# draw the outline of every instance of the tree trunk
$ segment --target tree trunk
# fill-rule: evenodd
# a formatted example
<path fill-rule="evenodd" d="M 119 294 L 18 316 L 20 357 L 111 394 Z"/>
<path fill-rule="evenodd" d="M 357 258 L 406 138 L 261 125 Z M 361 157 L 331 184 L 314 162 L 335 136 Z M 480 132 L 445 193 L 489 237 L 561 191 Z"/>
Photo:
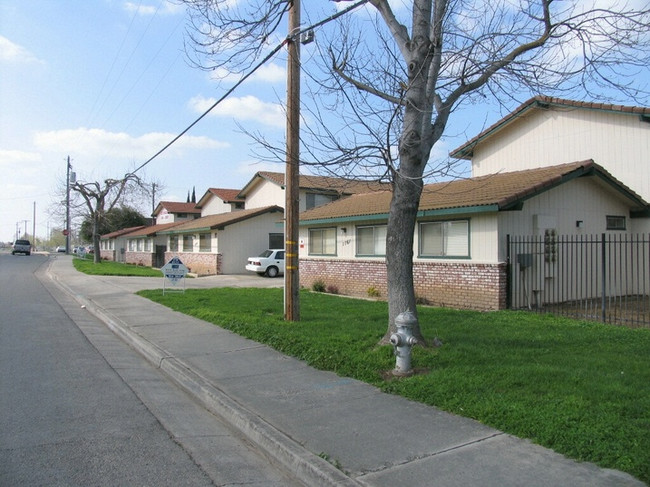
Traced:
<path fill-rule="evenodd" d="M 99 246 L 100 242 L 99 227 L 98 217 L 94 215 L 93 222 L 93 231 L 92 235 L 93 239 L 93 262 L 96 264 L 101 262 L 100 256 Z"/>
<path fill-rule="evenodd" d="M 401 177 L 397 172 L 392 197 L 387 229 L 386 252 L 389 316 L 389 325 L 386 333 L 379 343 L 384 344 L 389 343 L 390 335 L 396 331 L 395 319 L 401 312 L 412 311 L 417 318 L 416 302 L 413 279 L 413 250 L 414 234 L 419 203 L 422 190 L 422 179 L 413 179 Z M 425 345 L 425 340 L 420 331 L 419 322 L 413 327 L 413 334 L 421 345 Z"/>

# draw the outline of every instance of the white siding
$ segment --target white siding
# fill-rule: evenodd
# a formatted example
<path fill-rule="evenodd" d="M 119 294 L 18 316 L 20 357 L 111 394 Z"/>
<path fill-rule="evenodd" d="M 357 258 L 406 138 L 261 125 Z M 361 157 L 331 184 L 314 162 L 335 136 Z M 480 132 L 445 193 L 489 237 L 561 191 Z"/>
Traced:
<path fill-rule="evenodd" d="M 278 185 L 269 181 L 264 180 L 255 186 L 251 191 L 246 194 L 245 205 L 245 209 L 258 208 L 275 205 L 285 208 L 285 191 Z"/>
<path fill-rule="evenodd" d="M 612 113 L 599 110 L 553 108 L 547 111 L 536 109 L 528 112 L 475 148 L 472 164 L 472 176 L 480 176 L 500 172 L 527 169 L 591 159 L 645 199 L 650 201 L 650 123 L 642 122 L 638 115 Z"/>
<path fill-rule="evenodd" d="M 630 219 L 627 205 L 594 177 L 577 179 L 552 189 L 526 201 L 522 211 L 499 212 L 499 229 L 503 240 L 499 258 L 505 260 L 505 235 L 543 235 L 545 229 L 554 228 L 559 235 L 574 234 L 600 234 L 606 231 L 606 215 L 626 216 L 627 233 L 639 231 L 641 225 L 647 225 L 647 219 L 637 220 Z M 578 221 L 582 221 L 582 227 L 577 226 Z"/>
<path fill-rule="evenodd" d="M 246 274 L 245 266 L 248 257 L 257 256 L 268 247 L 270 233 L 283 233 L 282 213 L 275 213 L 268 213 L 227 226 L 224 230 L 213 230 L 213 235 L 217 232 L 218 252 L 222 254 L 222 267 L 221 272 L 225 274 Z M 213 250 L 215 245 L 213 241 Z"/>
<path fill-rule="evenodd" d="M 209 200 L 207 204 L 203 205 L 201 212 L 201 217 L 205 216 L 217 214 L 227 213 L 231 212 L 232 208 L 230 204 L 225 202 L 218 197 L 213 195 Z"/>

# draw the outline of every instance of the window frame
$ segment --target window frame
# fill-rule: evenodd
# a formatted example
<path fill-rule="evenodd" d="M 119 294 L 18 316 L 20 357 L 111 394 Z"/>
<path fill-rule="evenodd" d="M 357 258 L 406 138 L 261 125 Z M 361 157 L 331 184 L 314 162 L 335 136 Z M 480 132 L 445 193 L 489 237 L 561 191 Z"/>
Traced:
<path fill-rule="evenodd" d="M 321 206 L 330 203 L 339 199 L 341 197 L 337 194 L 327 193 L 322 193 L 310 191 L 305 194 L 305 209 L 307 210 Z M 327 199 L 327 201 L 322 202 L 317 205 L 319 198 Z"/>
<path fill-rule="evenodd" d="M 308 255 L 313 256 L 337 256 L 337 227 L 318 227 L 316 228 L 309 228 L 308 231 L 309 238 L 308 249 Z M 325 248 L 323 244 L 323 240 L 324 232 L 333 230 L 334 234 L 333 235 L 334 253 L 328 253 L 324 252 Z M 321 245 L 320 247 L 322 252 L 314 252 L 314 247 L 313 245 L 314 239 L 313 232 L 321 232 Z"/>
<path fill-rule="evenodd" d="M 212 252 L 212 234 L 210 233 L 203 233 L 199 234 L 199 252 Z M 208 246 L 205 246 L 205 241 L 207 237 Z"/>
<path fill-rule="evenodd" d="M 179 239 L 177 234 L 175 234 L 169 236 L 169 251 L 172 252 L 178 252 L 179 247 L 178 242 L 179 244 Z"/>
<path fill-rule="evenodd" d="M 183 243 L 183 253 L 193 253 L 194 251 L 194 234 L 184 234 L 182 239 Z M 186 242 L 189 242 L 190 245 L 186 245 Z"/>
<path fill-rule="evenodd" d="M 446 220 L 434 221 L 426 221 L 418 223 L 418 258 L 429 259 L 471 259 L 471 222 L 469 218 L 463 219 Z M 423 227 L 436 224 L 442 225 L 441 244 L 443 251 L 440 255 L 430 254 L 425 254 L 422 249 L 423 243 Z M 466 247 L 467 251 L 466 255 L 450 254 L 444 253 L 447 251 L 449 242 L 449 234 L 448 229 L 452 224 L 465 223 L 466 227 Z"/>
<path fill-rule="evenodd" d="M 355 255 L 358 257 L 386 257 L 386 239 L 387 223 L 382 225 L 360 225 L 355 227 L 355 239 L 356 243 L 355 248 Z M 373 253 L 364 253 L 360 252 L 360 244 L 361 240 L 359 236 L 359 231 L 366 229 L 373 229 Z M 376 229 L 380 228 L 384 229 L 383 253 L 377 253 L 376 243 Z"/>
<path fill-rule="evenodd" d="M 606 215 L 606 231 L 626 231 L 627 220 L 625 216 L 617 215 Z M 616 222 L 622 222 L 622 226 L 615 223 Z"/>

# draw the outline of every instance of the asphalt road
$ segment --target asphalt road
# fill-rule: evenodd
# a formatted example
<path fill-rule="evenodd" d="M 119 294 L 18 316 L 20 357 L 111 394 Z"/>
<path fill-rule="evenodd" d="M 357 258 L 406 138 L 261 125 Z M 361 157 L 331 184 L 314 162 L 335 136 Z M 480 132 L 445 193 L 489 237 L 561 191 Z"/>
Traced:
<path fill-rule="evenodd" d="M 256 486 L 290 486 L 299 484 L 274 466 L 211 414 L 190 399 L 45 277 L 48 255 L 17 256 L 0 252 L 0 485 L 23 486 L 48 485 L 113 486 L 118 485 L 193 486 L 242 484 Z"/>

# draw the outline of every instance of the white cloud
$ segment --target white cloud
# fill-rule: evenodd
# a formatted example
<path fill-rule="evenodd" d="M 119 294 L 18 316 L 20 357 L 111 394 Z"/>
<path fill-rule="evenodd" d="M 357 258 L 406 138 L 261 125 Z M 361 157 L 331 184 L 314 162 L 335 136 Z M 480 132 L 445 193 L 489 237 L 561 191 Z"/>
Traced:
<path fill-rule="evenodd" d="M 287 76 L 287 72 L 285 67 L 275 64 L 271 64 L 263 66 L 255 72 L 251 79 L 257 81 L 261 81 L 270 83 L 281 82 L 286 82 Z"/>
<path fill-rule="evenodd" d="M 0 167 L 5 166 L 10 167 L 16 164 L 39 162 L 42 160 L 41 154 L 35 152 L 31 152 L 15 150 L 0 150 Z"/>
<path fill-rule="evenodd" d="M 102 158 L 106 156 L 136 159 L 143 159 L 151 157 L 174 138 L 177 134 L 157 132 L 149 133 L 136 137 L 126 133 L 109 132 L 101 129 L 79 128 L 36 133 L 34 137 L 34 143 L 37 148 L 58 153 L 73 153 L 87 157 Z M 228 143 L 219 141 L 203 136 L 196 136 L 184 135 L 167 150 L 192 149 L 217 149 L 229 147 Z"/>
<path fill-rule="evenodd" d="M 42 62 L 28 50 L 21 46 L 12 42 L 7 38 L 0 35 L 0 61 L 18 62 L 22 62 L 26 63 L 31 62 Z"/>
<path fill-rule="evenodd" d="M 236 120 L 240 122 L 247 121 L 255 121 L 271 127 L 282 128 L 286 125 L 286 118 L 285 113 L 280 104 L 265 102 L 254 96 L 250 95 L 249 96 L 228 98 L 224 100 L 211 111 L 211 115 L 219 117 L 228 117 Z M 198 113 L 203 113 L 211 107 L 216 101 L 214 98 L 206 98 L 198 96 L 191 99 L 188 104 L 191 109 Z"/>

